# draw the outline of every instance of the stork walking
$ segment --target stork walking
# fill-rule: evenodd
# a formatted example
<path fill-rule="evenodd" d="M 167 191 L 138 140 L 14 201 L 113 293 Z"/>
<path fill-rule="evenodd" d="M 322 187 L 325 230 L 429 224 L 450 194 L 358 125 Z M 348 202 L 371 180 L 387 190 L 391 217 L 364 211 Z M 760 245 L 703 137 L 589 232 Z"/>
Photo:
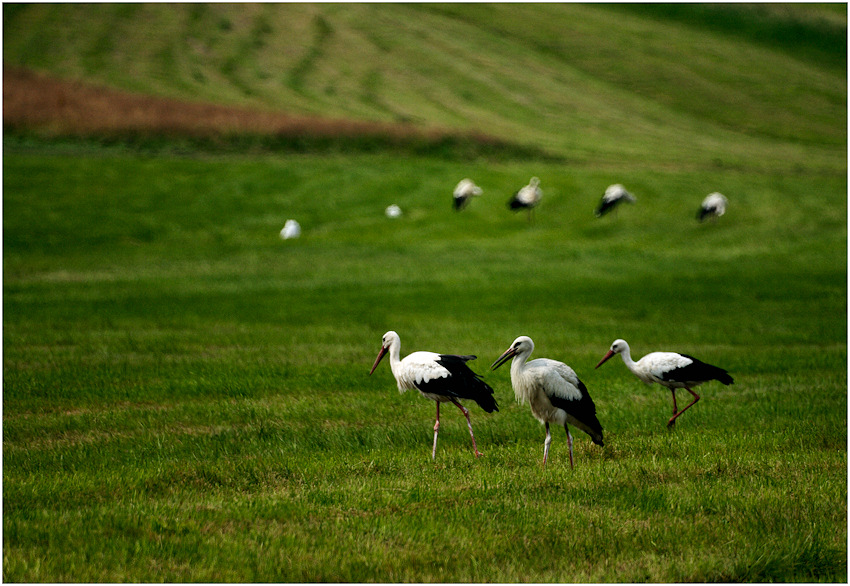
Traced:
<path fill-rule="evenodd" d="M 573 441 L 568 424 L 572 424 L 589 435 L 594 443 L 600 446 L 604 446 L 602 427 L 596 415 L 596 408 L 585 385 L 579 379 L 573 369 L 561 362 L 544 358 L 540 358 L 527 362 L 535 347 L 532 339 L 526 336 L 519 336 L 511 345 L 490 367 L 494 370 L 513 357 L 511 368 L 511 380 L 516 399 L 522 403 L 528 402 L 533 416 L 545 426 L 546 434 L 544 449 L 543 465 L 545 468 L 552 439 L 550 432 L 550 423 L 562 425 L 566 431 L 569 451 L 570 465 L 574 468 Z"/>
<path fill-rule="evenodd" d="M 615 209 L 620 203 L 625 202 L 632 203 L 636 201 L 635 197 L 625 189 L 623 185 L 619 184 L 615 184 L 609 186 L 605 191 L 599 205 L 594 212 L 596 217 L 598 218 Z"/>
<path fill-rule="evenodd" d="M 493 389 L 466 365 L 467 361 L 474 360 L 477 356 L 469 355 L 462 356 L 421 351 L 412 353 L 400 360 L 400 336 L 394 331 L 389 331 L 382 337 L 382 347 L 369 374 L 373 373 L 384 356 L 389 353 L 391 370 L 395 378 L 400 392 L 415 389 L 419 390 L 422 396 L 436 402 L 436 418 L 432 456 L 435 460 L 440 418 L 440 403 L 451 402 L 459 408 L 466 418 L 476 457 L 480 456 L 475 440 L 468 409 L 459 402 L 460 398 L 472 400 L 488 413 L 499 410 L 493 394 Z"/>
<path fill-rule="evenodd" d="M 725 214 L 728 199 L 722 194 L 718 192 L 715 192 L 708 195 L 703 201 L 697 213 L 697 219 L 702 223 L 707 217 L 713 220 Z"/>
<path fill-rule="evenodd" d="M 471 180 L 467 178 L 463 178 L 456 186 L 453 193 L 453 209 L 457 211 L 463 210 L 469 203 L 473 197 L 481 195 L 484 191 Z"/>
<path fill-rule="evenodd" d="M 537 177 L 532 177 L 527 185 L 518 190 L 508 202 L 508 206 L 511 210 L 516 211 L 523 209 L 528 210 L 529 218 L 530 222 L 533 218 L 533 210 L 538 204 L 542 196 L 542 191 L 539 186 L 541 180 Z"/>
<path fill-rule="evenodd" d="M 657 383 L 671 390 L 673 401 L 673 415 L 668 422 L 668 428 L 674 426 L 677 418 L 696 403 L 701 397 L 690 388 L 715 379 L 727 386 L 735 382 L 726 370 L 703 362 L 689 355 L 672 352 L 655 352 L 648 354 L 636 362 L 632 360 L 628 343 L 620 338 L 613 342 L 608 352 L 596 366 L 598 368 L 615 354 L 620 354 L 627 368 L 642 381 L 647 384 Z M 678 411 L 675 390 L 684 387 L 693 397 L 693 401 L 682 409 Z"/>

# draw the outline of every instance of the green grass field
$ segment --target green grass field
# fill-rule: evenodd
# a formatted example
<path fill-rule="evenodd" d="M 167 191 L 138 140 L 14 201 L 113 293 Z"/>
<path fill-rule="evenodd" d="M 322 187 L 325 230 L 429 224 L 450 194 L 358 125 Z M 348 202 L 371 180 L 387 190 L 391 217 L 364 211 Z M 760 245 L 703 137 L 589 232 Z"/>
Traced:
<path fill-rule="evenodd" d="M 846 73 L 814 42 L 787 50 L 767 33 L 790 19 L 808 31 L 829 31 L 836 11 L 814 5 L 809 13 L 756 15 L 748 28 L 727 34 L 699 24 L 699 15 L 646 14 L 622 7 L 523 5 L 512 20 L 507 5 L 389 5 L 377 13 L 366 5 L 291 5 L 301 19 L 249 4 L 239 20 L 228 5 L 179 9 L 168 18 L 186 37 L 157 21 L 145 46 L 155 53 L 126 73 L 124 10 L 171 14 L 163 7 L 90 5 L 85 48 L 63 43 L 63 58 L 39 49 L 23 22 L 79 27 L 66 5 L 37 5 L 4 15 L 4 60 L 19 65 L 54 67 L 121 88 L 133 74 L 137 91 L 279 108 L 290 91 L 321 114 L 379 119 L 380 103 L 403 119 L 405 103 L 433 124 L 468 129 L 481 122 L 522 144 L 541 144 L 564 160 L 457 158 L 374 153 L 159 154 L 62 138 L 3 137 L 3 580 L 9 582 L 624 582 L 783 581 L 847 582 L 847 262 Z M 522 333 L 535 339 L 536 354 L 570 363 L 590 390 L 606 433 L 604 449 L 576 430 L 576 467 L 570 470 L 564 434 L 554 431 L 549 466 L 541 468 L 544 430 L 513 397 L 507 368 L 489 372 L 488 365 Z M 455 409 L 444 409 L 437 458 L 430 460 L 434 405 L 414 393 L 399 394 L 387 364 L 367 375 L 389 328 L 400 333 L 403 354 L 423 350 L 479 355 L 471 366 L 493 386 L 501 411 L 488 415 L 470 405 L 481 458 L 474 459 L 465 422 Z M 617 337 L 627 338 L 636 357 L 657 349 L 687 352 L 730 370 L 736 384 L 700 386 L 702 400 L 669 431 L 670 393 L 638 382 L 618 359 L 593 368 Z M 336 61 L 365 37 L 376 51 L 411 59 L 428 39 L 438 48 L 408 82 L 432 75 L 429 110 L 402 92 L 404 77 L 351 69 L 378 61 Z M 655 86 L 631 68 L 604 67 L 584 40 L 610 20 L 609 49 L 634 44 L 635 64 L 653 55 Z M 458 69 L 478 55 L 486 73 L 453 72 L 505 90 L 486 113 L 487 99 L 456 93 L 439 65 L 459 51 Z M 275 33 L 239 37 L 239 31 L 278 31 L 285 21 L 304 37 L 337 39 L 266 64 L 280 40 Z M 545 193 L 533 224 L 507 210 L 505 201 L 534 174 Z M 638 202 L 600 220 L 592 212 L 607 184 L 624 182 Z M 715 223 L 699 224 L 694 217 L 702 197 L 715 189 L 729 196 L 730 211 Z M 472 177 L 485 191 L 460 215 L 450 211 L 451 189 L 463 177 Z M 544 96 L 528 102 L 508 90 L 523 66 L 537 71 Z M 699 80 L 726 97 L 728 107 L 686 98 Z M 283 242 L 277 234 L 288 217 L 302 223 L 302 238 Z M 355 80 L 373 80 L 373 93 L 346 100 L 346 88 Z M 518 32 L 531 22 L 546 26 L 536 45 Z M 410 13 L 420 15 L 394 37 L 385 31 Z M 198 53 L 160 47 L 165 38 L 179 38 Z M 594 92 L 560 93 L 577 79 Z M 393 221 L 383 211 L 394 202 L 405 214 Z M 256 76 L 260 64 L 288 75 Z M 451 26 L 426 33 L 430 18 Z M 471 35 L 450 43 L 452 27 Z M 559 22 L 577 34 L 557 36 Z M 235 55 L 240 68 L 223 67 Z"/>

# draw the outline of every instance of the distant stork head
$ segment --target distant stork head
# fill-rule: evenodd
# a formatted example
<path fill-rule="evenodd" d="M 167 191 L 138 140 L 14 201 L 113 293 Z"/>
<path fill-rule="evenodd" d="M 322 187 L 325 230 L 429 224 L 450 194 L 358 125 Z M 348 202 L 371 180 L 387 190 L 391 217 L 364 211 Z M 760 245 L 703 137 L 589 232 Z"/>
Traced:
<path fill-rule="evenodd" d="M 521 336 L 516 338 L 509 348 L 491 365 L 491 369 L 494 370 L 512 358 L 517 355 L 529 355 L 533 352 L 534 344 L 531 338 L 527 336 Z"/>
<path fill-rule="evenodd" d="M 400 348 L 400 336 L 394 331 L 387 331 L 382 338 L 382 346 L 369 374 L 372 374 L 382 359 L 394 344 L 397 344 Z"/>
<path fill-rule="evenodd" d="M 475 196 L 483 194 L 483 190 L 478 186 L 469 178 L 463 178 L 457 185 L 454 192 L 456 197 L 460 194 L 467 195 L 473 195 Z"/>
<path fill-rule="evenodd" d="M 718 192 L 713 192 L 704 199 L 697 214 L 697 218 L 702 222 L 707 218 L 715 219 L 725 214 L 728 199 L 722 194 Z"/>
<path fill-rule="evenodd" d="M 636 198 L 629 192 L 625 188 L 622 184 L 613 184 L 606 189 L 603 197 L 609 201 L 621 199 L 630 202 L 635 202 Z"/>
<path fill-rule="evenodd" d="M 628 344 L 625 340 L 617 339 L 612 344 L 608 352 L 596 366 L 595 368 L 598 368 L 609 359 L 616 354 L 620 354 L 624 352 L 628 352 L 629 348 Z"/>

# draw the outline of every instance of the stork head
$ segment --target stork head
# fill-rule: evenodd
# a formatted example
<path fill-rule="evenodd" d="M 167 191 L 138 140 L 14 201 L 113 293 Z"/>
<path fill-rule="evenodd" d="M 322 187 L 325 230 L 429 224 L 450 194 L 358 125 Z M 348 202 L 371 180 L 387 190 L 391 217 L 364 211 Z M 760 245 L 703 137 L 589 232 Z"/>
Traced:
<path fill-rule="evenodd" d="M 463 178 L 455 188 L 455 196 L 461 195 L 474 196 L 482 195 L 483 190 L 478 186 L 469 178 Z"/>
<path fill-rule="evenodd" d="M 622 193 L 626 191 L 622 184 L 613 184 L 608 186 L 605 191 L 605 195 L 612 199 L 616 197 L 621 196 Z"/>
<path fill-rule="evenodd" d="M 636 201 L 636 198 L 629 192 L 625 188 L 622 184 L 612 184 L 604 191 L 603 200 L 607 202 L 622 200 L 632 203 Z"/>
<path fill-rule="evenodd" d="M 713 192 L 706 197 L 703 203 L 703 207 L 714 208 L 714 214 L 719 217 L 725 214 L 727 203 L 728 205 L 728 199 L 722 194 L 718 192 Z"/>
<path fill-rule="evenodd" d="M 387 331 L 382 338 L 382 346 L 369 374 L 372 374 L 384 356 L 390 349 L 393 344 L 398 344 L 400 347 L 400 336 L 394 331 Z"/>
<path fill-rule="evenodd" d="M 491 365 L 491 369 L 494 370 L 516 355 L 523 354 L 527 356 L 531 354 L 534 348 L 534 344 L 531 338 L 527 336 L 521 336 L 516 338 L 509 348 Z"/>
<path fill-rule="evenodd" d="M 626 341 L 621 339 L 616 339 L 612 344 L 608 352 L 596 366 L 595 368 L 598 368 L 609 359 L 616 354 L 620 354 L 624 352 L 628 352 L 629 347 Z"/>
<path fill-rule="evenodd" d="M 532 187 L 538 187 L 540 183 L 540 179 L 536 176 L 531 178 L 528 184 Z"/>

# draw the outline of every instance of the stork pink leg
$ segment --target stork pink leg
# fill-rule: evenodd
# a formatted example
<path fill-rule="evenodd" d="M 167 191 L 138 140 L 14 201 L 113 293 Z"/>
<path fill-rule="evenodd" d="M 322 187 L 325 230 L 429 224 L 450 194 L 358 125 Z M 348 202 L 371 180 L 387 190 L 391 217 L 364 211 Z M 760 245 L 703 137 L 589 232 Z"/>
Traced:
<path fill-rule="evenodd" d="M 673 416 L 667 423 L 668 428 L 672 427 L 675 423 L 676 419 L 689 408 L 693 405 L 700 400 L 700 396 L 693 391 L 689 388 L 685 387 L 693 396 L 694 400 L 680 411 Z"/>
<path fill-rule="evenodd" d="M 671 392 L 673 401 L 673 415 L 676 415 L 678 411 L 677 406 L 676 396 L 675 392 L 675 388 L 670 388 Z"/>
<path fill-rule="evenodd" d="M 566 422 L 564 425 L 567 435 L 569 454 L 571 469 L 575 468 L 574 467 L 573 450 L 573 439 L 568 428 Z"/>
<path fill-rule="evenodd" d="M 478 457 L 481 455 L 477 449 L 477 447 L 474 436 L 468 409 L 467 409 L 462 405 L 454 399 L 451 401 L 459 408 L 466 418 L 469 430 L 472 440 L 475 456 Z"/>
<path fill-rule="evenodd" d="M 550 445 L 552 440 L 550 432 L 549 423 L 545 422 L 546 437 L 544 441 L 544 450 L 543 467 L 545 468 L 548 456 Z"/>
<path fill-rule="evenodd" d="M 432 460 L 435 460 L 438 434 L 440 424 L 439 419 L 440 403 L 436 401 L 436 420 L 434 428 L 434 439 L 432 453 Z"/>

